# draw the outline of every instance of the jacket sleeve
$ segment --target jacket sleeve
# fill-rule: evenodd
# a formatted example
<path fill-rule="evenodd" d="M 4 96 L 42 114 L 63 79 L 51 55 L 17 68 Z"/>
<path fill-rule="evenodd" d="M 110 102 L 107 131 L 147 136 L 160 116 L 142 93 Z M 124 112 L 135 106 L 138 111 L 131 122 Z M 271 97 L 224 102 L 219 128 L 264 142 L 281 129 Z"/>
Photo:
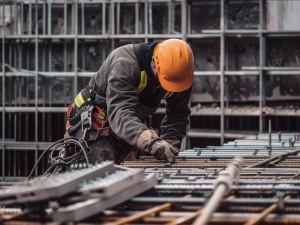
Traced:
<path fill-rule="evenodd" d="M 180 146 L 182 141 L 182 140 L 186 135 L 187 126 L 189 125 L 189 118 L 191 111 L 189 105 L 190 100 L 192 91 L 192 87 L 184 92 L 179 93 L 175 93 L 170 97 L 166 99 L 167 104 L 166 109 L 166 115 L 162 121 L 161 128 L 161 137 L 171 143 L 177 143 L 179 140 Z"/>
<path fill-rule="evenodd" d="M 138 76 L 139 71 L 135 70 L 133 65 L 123 62 L 116 62 L 113 66 L 109 76 L 106 94 L 107 101 L 108 117 L 111 128 L 116 135 L 131 145 L 135 146 L 138 138 L 141 133 L 145 130 L 147 130 L 147 128 L 140 120 L 135 114 L 135 110 L 138 100 L 138 96 L 137 89 L 139 82 Z"/>

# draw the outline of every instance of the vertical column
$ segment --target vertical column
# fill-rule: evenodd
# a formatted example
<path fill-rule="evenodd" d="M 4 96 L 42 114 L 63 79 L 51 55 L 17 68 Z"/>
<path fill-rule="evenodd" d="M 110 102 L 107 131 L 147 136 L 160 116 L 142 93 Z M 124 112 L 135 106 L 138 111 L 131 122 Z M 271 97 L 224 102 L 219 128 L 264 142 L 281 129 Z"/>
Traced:
<path fill-rule="evenodd" d="M 259 30 L 260 28 L 259 35 L 259 47 L 260 45 L 259 54 L 259 113 L 260 111 L 259 118 L 259 133 L 262 133 L 264 125 L 263 116 L 263 105 L 264 107 L 263 101 L 264 97 L 263 78 L 263 72 L 264 60 L 265 42 L 263 34 L 264 22 L 264 0 L 260 0 L 259 3 Z"/>
<path fill-rule="evenodd" d="M 116 34 L 120 34 L 121 33 L 120 30 L 120 10 L 121 12 L 120 7 L 120 3 L 118 3 L 120 2 L 116 3 L 117 11 L 116 15 L 117 13 L 117 21 L 116 26 L 117 24 L 116 33 Z M 115 15 L 113 14 L 112 14 L 113 16 Z"/>
<path fill-rule="evenodd" d="M 102 35 L 105 35 L 106 33 L 106 4 L 104 1 L 102 4 Z"/>
<path fill-rule="evenodd" d="M 52 12 L 51 9 L 52 4 L 49 0 L 48 5 L 48 26 L 47 24 L 48 28 L 48 35 L 51 35 L 52 30 L 51 29 L 51 15 L 52 17 L 51 12 Z M 50 58 L 49 63 L 52 63 L 51 62 L 51 55 L 49 55 L 49 60 Z M 51 71 L 51 66 L 49 67 L 49 71 Z M 50 65 L 52 64 L 50 64 L 48 64 Z"/>
<path fill-rule="evenodd" d="M 52 27 L 51 23 L 52 17 L 52 3 L 50 2 L 48 2 L 48 34 L 49 36 L 52 35 Z M 51 61 L 52 55 L 52 50 L 51 52 L 52 44 L 52 40 L 50 40 L 47 45 L 48 58 L 49 72 L 53 71 L 52 70 L 52 59 Z M 48 95 L 49 101 L 49 105 L 51 108 L 52 104 L 51 100 L 52 98 L 52 89 L 53 88 L 49 87 L 49 91 Z"/>
<path fill-rule="evenodd" d="M 153 34 L 153 17 L 152 6 L 152 2 L 148 2 L 149 16 L 149 24 L 148 22 L 149 29 L 149 33 L 152 34 Z"/>
<path fill-rule="evenodd" d="M 38 118 L 38 33 L 39 32 L 35 32 L 35 162 L 37 162 L 38 156 L 38 133 L 39 129 Z M 36 0 L 35 3 L 35 21 L 38 21 L 38 0 Z M 35 23 L 35 30 L 37 31 L 38 29 L 38 23 Z M 36 168 L 35 173 L 37 176 L 37 170 Z M 29 25 L 31 28 L 31 19 Z M 29 14 L 29 18 L 32 18 L 31 14 L 30 16 Z M 31 9 L 31 5 L 30 3 L 29 8 Z M 28 10 L 30 11 L 33 12 L 31 11 L 33 10 Z"/>
<path fill-rule="evenodd" d="M 85 4 L 83 1 L 81 4 L 81 34 L 84 35 L 85 35 L 85 14 L 84 12 Z M 84 63 L 81 65 L 85 65 Z"/>
<path fill-rule="evenodd" d="M 221 9 L 220 16 L 220 33 L 221 31 L 220 40 L 220 110 L 221 108 L 220 117 L 220 136 L 221 134 L 220 141 L 221 143 L 219 144 L 223 145 L 224 141 L 224 95 L 224 69 L 225 49 L 225 38 L 224 34 L 225 26 L 225 0 L 221 0 L 220 5 L 220 11 Z"/>
<path fill-rule="evenodd" d="M 186 0 L 184 0 L 182 1 L 181 10 L 181 25 L 182 29 L 181 32 L 182 36 L 182 40 L 187 41 L 187 18 L 187 5 Z M 181 146 L 183 150 L 189 148 L 190 143 L 188 135 L 183 139 L 183 141 L 182 146 Z M 188 129 L 190 129 L 190 125 L 189 124 Z"/>
<path fill-rule="evenodd" d="M 42 17 L 43 25 L 43 30 L 42 34 L 45 35 L 46 35 L 47 31 L 46 33 L 46 22 L 47 8 L 46 3 L 43 3 L 43 13 Z M 45 62 L 45 60 L 42 61 Z M 45 58 L 45 55 L 44 56 Z"/>
<path fill-rule="evenodd" d="M 24 3 L 22 3 L 24 2 L 20 3 L 20 24 L 19 22 L 20 26 L 19 29 L 19 33 L 17 34 L 23 35 L 24 25 L 24 18 L 23 20 L 24 16 Z"/>
<path fill-rule="evenodd" d="M 29 26 L 23 22 L 25 16 L 25 9 L 24 4 L 26 4 L 22 2 L 21 5 L 21 31 L 23 36 L 24 34 L 24 32 L 23 31 L 27 29 L 29 28 L 27 28 L 25 29 L 25 25 Z M 22 59 L 26 64 L 26 68 L 29 68 L 29 54 L 28 47 L 27 47 L 24 49 L 22 48 L 23 53 L 25 50 L 26 58 L 27 59 Z M 29 89 L 30 89 L 27 84 L 26 88 L 26 106 L 29 107 Z M 26 113 L 25 124 L 26 127 L 30 127 L 29 122 L 30 121 L 29 117 L 29 113 Z M 30 164 L 31 166 L 31 162 L 28 162 L 28 160 L 25 160 L 25 167 L 26 169 L 25 174 L 28 174 L 28 168 Z M 29 140 L 29 136 L 28 132 L 26 132 L 25 137 L 25 141 L 27 141 Z M 29 153 L 30 155 L 29 151 L 26 151 L 25 155 L 26 159 L 28 159 Z M 27 83 L 28 84 L 30 77 L 27 77 L 25 78 Z M 18 115 L 19 117 L 22 115 Z M 19 124 L 21 124 L 20 121 Z M 23 47 L 23 44 L 22 45 Z"/>
<path fill-rule="evenodd" d="M 42 121 L 41 123 L 43 124 L 42 137 L 41 141 L 45 142 L 47 140 L 46 135 L 46 129 L 50 130 L 48 126 L 46 125 L 47 121 L 46 118 L 46 114 L 47 113 L 43 112 L 42 117 Z M 43 49 L 42 56 L 41 56 L 43 60 L 42 61 L 42 66 L 41 64 L 42 69 L 40 70 L 45 71 L 46 69 L 46 54 L 44 48 L 45 50 L 45 39 L 41 44 L 41 45 Z M 46 12 L 47 14 L 46 8 L 46 4 L 44 3 L 42 3 L 42 17 L 43 29 L 42 34 L 45 35 L 45 30 Z M 47 90 L 44 88 L 43 87 L 42 96 L 43 102 L 42 107 L 45 107 L 46 103 L 46 94 Z M 38 32 L 37 30 L 36 32 Z M 43 79 L 45 79 L 44 77 Z"/>
<path fill-rule="evenodd" d="M 175 9 L 174 4 L 173 6 L 174 2 L 169 0 L 168 5 L 168 17 L 167 30 L 167 34 L 169 34 L 169 36 L 174 28 L 173 27 L 175 26 L 173 26 L 175 22 L 174 23 L 175 19 L 175 15 L 173 13 Z"/>
<path fill-rule="evenodd" d="M 149 41 L 148 36 L 149 23 L 148 22 L 149 17 L 148 14 L 149 16 L 148 11 L 148 7 L 149 9 L 148 3 L 149 2 L 145 1 L 144 8 L 145 13 L 144 14 L 144 19 L 145 31 L 144 29 L 145 35 L 145 40 L 143 41 L 147 42 Z"/>
<path fill-rule="evenodd" d="M 186 41 L 187 41 L 187 5 L 186 0 L 184 0 L 182 1 L 181 10 L 181 25 L 182 29 L 181 31 L 182 35 L 182 39 Z"/>
<path fill-rule="evenodd" d="M 67 25 L 68 27 L 67 20 L 67 1 L 65 0 L 64 3 L 64 37 L 67 33 Z M 65 58 L 64 57 L 64 62 L 65 62 L 66 62 Z M 66 63 L 63 63 L 65 64 L 66 64 Z"/>
<path fill-rule="evenodd" d="M 68 24 L 67 17 L 68 19 L 67 1 L 65 0 L 64 3 L 64 12 L 63 33 L 64 38 L 63 39 L 63 72 L 67 72 L 67 40 L 66 38 L 67 34 L 67 30 L 68 26 L 71 26 L 69 30 L 70 30 L 72 34 L 72 24 Z M 64 90 L 63 93 L 64 102 L 66 102 L 66 90 Z M 64 75 L 63 80 L 66 84 L 66 78 Z M 74 6 L 72 6 L 73 11 L 74 10 Z M 75 61 L 73 64 L 75 68 Z M 73 16 L 72 13 L 71 11 L 71 16 Z M 71 20 L 74 21 L 75 18 Z M 76 25 L 75 26 L 76 28 Z"/>
<path fill-rule="evenodd" d="M 78 85 L 78 73 L 77 69 L 78 65 L 78 0 L 75 1 L 74 24 L 75 28 L 74 33 L 75 31 L 74 46 L 74 67 L 75 76 L 74 81 L 75 89 L 74 87 L 75 92 L 73 96 L 77 96 L 76 95 L 78 91 L 77 89 Z"/>
<path fill-rule="evenodd" d="M 137 35 L 139 34 L 139 11 L 138 4 L 136 1 L 135 6 L 135 33 L 134 31 L 135 35 Z"/>
<path fill-rule="evenodd" d="M 27 28 L 28 32 L 27 35 L 32 35 L 32 12 L 33 14 L 32 9 L 32 4 L 30 0 L 28 6 L 29 10 L 29 13 L 26 15 L 28 15 L 28 19 Z M 36 3 L 37 5 L 37 1 L 35 1 Z"/>
<path fill-rule="evenodd" d="M 24 19 L 23 10 L 23 3 L 19 3 L 15 2 L 15 23 L 14 21 L 15 29 L 15 34 L 18 35 L 23 35 L 23 28 L 24 30 L 23 23 L 23 17 Z M 22 44 L 23 46 L 22 40 L 19 40 L 18 44 L 16 46 L 16 56 L 17 60 L 15 64 L 17 69 L 18 68 L 22 68 L 23 59 L 21 56 L 23 55 L 22 50 Z M 21 121 L 17 118 L 21 116 L 20 113 L 15 113 L 14 118 L 14 127 L 15 131 L 14 136 L 17 141 L 20 133 L 20 129 L 18 127 L 21 122 Z M 20 175 L 20 169 L 17 169 L 18 165 L 20 165 L 20 163 L 16 161 L 16 158 L 20 159 L 21 158 L 19 153 L 17 152 L 19 151 L 14 151 L 14 176 L 16 176 Z M 28 157 L 27 156 L 27 151 L 26 151 L 23 156 L 21 160 Z M 22 76 L 21 80 L 25 82 L 27 78 Z M 19 91 L 19 96 L 21 99 L 22 93 L 22 91 Z M 28 119 L 28 114 L 26 114 L 25 117 L 24 121 L 26 122 L 27 117 Z M 21 102 L 19 103 L 18 104 L 16 100 L 16 107 L 20 106 Z M 26 168 L 23 169 L 24 171 L 26 175 L 27 170 Z M 28 107 L 28 103 L 27 102 L 26 107 Z M 22 89 L 21 85 L 20 86 Z M 25 165 L 26 167 L 26 162 Z"/>
<path fill-rule="evenodd" d="M 110 35 L 114 35 L 115 33 L 115 23 L 114 10 L 115 4 L 114 0 L 111 0 L 110 3 L 110 9 L 109 22 L 109 26 L 110 28 L 109 33 Z M 111 43 L 111 49 L 114 49 L 115 47 L 115 39 L 110 39 L 112 40 Z"/>
<path fill-rule="evenodd" d="M 18 21 L 20 20 L 18 12 L 18 9 L 17 2 L 14 2 L 13 7 L 14 5 L 14 22 L 15 20 L 13 28 L 13 33 L 14 35 L 18 35 L 19 34 L 17 25 L 17 21 Z"/>
<path fill-rule="evenodd" d="M 2 125 L 3 123 L 2 130 L 2 175 L 4 181 L 5 173 L 5 33 L 4 18 L 5 12 L 4 10 L 5 6 L 3 1 L 2 4 L 2 45 Z"/>
<path fill-rule="evenodd" d="M 114 6 L 115 4 L 113 0 L 110 3 L 110 8 L 109 23 L 109 34 L 113 34 L 111 35 L 115 34 L 115 26 L 114 11 Z"/>

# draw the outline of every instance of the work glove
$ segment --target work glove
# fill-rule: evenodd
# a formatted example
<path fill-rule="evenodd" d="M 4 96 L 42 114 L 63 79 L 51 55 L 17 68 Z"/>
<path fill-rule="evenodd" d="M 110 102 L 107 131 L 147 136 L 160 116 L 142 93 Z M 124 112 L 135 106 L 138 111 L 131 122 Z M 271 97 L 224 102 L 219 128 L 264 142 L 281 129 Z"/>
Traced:
<path fill-rule="evenodd" d="M 162 137 L 165 141 L 172 145 L 178 152 L 180 151 L 182 142 L 178 139 L 175 137 Z"/>
<path fill-rule="evenodd" d="M 151 130 L 145 130 L 139 137 L 137 141 L 137 147 L 140 149 L 150 153 L 152 155 L 158 160 L 162 160 L 163 159 L 168 162 L 171 163 L 175 163 L 175 158 L 178 154 L 178 150 L 170 144 L 158 136 L 155 131 Z"/>
<path fill-rule="evenodd" d="M 159 160 L 163 159 L 168 162 L 171 163 L 175 163 L 175 156 L 179 155 L 178 154 L 178 151 L 174 147 L 164 140 L 162 139 L 155 141 L 150 150 L 150 154 L 154 156 L 155 158 Z"/>

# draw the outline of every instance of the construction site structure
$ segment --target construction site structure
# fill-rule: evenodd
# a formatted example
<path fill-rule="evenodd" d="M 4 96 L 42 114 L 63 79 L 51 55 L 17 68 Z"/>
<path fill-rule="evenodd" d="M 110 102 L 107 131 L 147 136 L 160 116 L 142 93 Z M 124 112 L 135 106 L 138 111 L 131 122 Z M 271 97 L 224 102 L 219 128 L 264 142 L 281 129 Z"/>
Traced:
<path fill-rule="evenodd" d="M 134 42 L 158 41 L 169 38 L 177 38 L 187 41 L 193 50 L 195 61 L 195 78 L 191 103 L 192 114 L 190 118 L 190 124 L 183 149 L 221 145 L 232 140 L 267 131 L 269 119 L 272 123 L 273 131 L 297 132 L 300 118 L 298 114 L 299 98 L 300 61 L 299 22 L 300 1 L 288 0 L 276 1 L 270 0 L 101 0 L 2 0 L 0 4 L 0 83 L 1 87 L 0 96 L 0 175 L 3 180 L 26 176 L 43 151 L 52 143 L 62 138 L 65 132 L 66 110 L 76 95 L 88 82 L 90 78 L 99 68 L 109 53 L 117 47 Z M 152 118 L 153 126 L 158 126 L 164 114 L 163 106 Z M 46 160 L 41 162 L 38 171 L 42 171 L 49 164 Z"/>

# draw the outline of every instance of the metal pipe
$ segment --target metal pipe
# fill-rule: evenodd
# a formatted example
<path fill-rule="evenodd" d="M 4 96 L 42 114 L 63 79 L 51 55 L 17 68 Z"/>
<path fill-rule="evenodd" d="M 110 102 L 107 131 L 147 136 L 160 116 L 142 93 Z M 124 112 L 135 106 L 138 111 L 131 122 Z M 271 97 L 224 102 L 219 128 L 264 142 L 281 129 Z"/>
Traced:
<path fill-rule="evenodd" d="M 38 32 L 35 32 L 35 146 L 35 152 L 34 161 L 37 162 L 38 158 L 38 141 L 39 143 L 38 137 L 39 137 L 38 133 L 39 129 L 38 120 L 38 97 L 39 99 L 38 92 L 38 72 L 39 68 L 38 57 Z M 38 21 L 38 1 L 36 0 L 35 3 L 35 21 L 37 21 Z M 38 31 L 38 23 L 36 22 L 35 25 L 35 30 Z M 36 176 L 38 172 L 38 171 L 36 168 L 35 173 Z M 29 6 L 31 11 L 31 3 Z M 31 33 L 31 25 L 30 27 L 30 35 Z"/>
<path fill-rule="evenodd" d="M 139 32 L 139 11 L 138 6 L 139 6 L 137 2 L 135 4 L 135 34 L 138 34 Z"/>
<path fill-rule="evenodd" d="M 272 131 L 271 124 L 271 120 L 269 120 L 269 146 L 273 145 L 272 144 Z"/>
<path fill-rule="evenodd" d="M 221 199 L 222 199 L 227 188 L 226 185 L 219 185 L 215 191 L 213 195 L 210 199 L 207 205 L 203 210 L 203 213 L 197 218 L 193 224 L 194 225 L 202 225 L 207 224 L 215 211 L 219 205 Z"/>
<path fill-rule="evenodd" d="M 173 25 L 175 18 L 174 20 L 175 15 L 173 18 L 172 13 L 172 7 L 174 10 L 175 8 L 174 6 L 174 9 L 172 3 L 170 0 L 168 3 L 168 15 L 167 30 L 167 34 L 172 34 L 173 29 Z"/>
<path fill-rule="evenodd" d="M 278 132 L 278 142 L 281 142 L 281 132 Z"/>
<path fill-rule="evenodd" d="M 144 29 L 145 37 L 145 42 L 148 42 L 148 38 L 149 34 L 148 36 L 149 31 L 149 27 L 150 17 L 148 22 L 148 16 L 153 15 L 149 13 L 151 12 L 148 11 L 149 5 L 147 2 L 147 0 L 144 4 L 144 13 L 145 11 L 144 15 L 145 13 L 144 18 L 144 24 L 143 24 L 145 28 L 144 27 L 145 31 Z"/>
<path fill-rule="evenodd" d="M 259 72 L 259 109 L 260 113 L 259 120 L 259 132 L 262 133 L 263 129 L 263 105 L 264 107 L 263 101 L 264 97 L 263 96 L 263 76 L 264 72 L 262 68 L 264 65 L 264 51 L 265 47 L 264 38 L 262 32 L 264 24 L 263 9 L 264 9 L 263 4 L 263 0 L 260 0 L 259 3 L 259 26 L 260 30 L 259 37 L 259 42 L 260 46 L 259 53 L 259 68 L 258 66 Z"/>
<path fill-rule="evenodd" d="M 193 206 L 193 205 L 197 206 L 205 204 L 206 199 L 203 197 L 194 197 L 187 199 L 180 197 L 135 197 L 130 200 L 130 204 L 136 205 L 139 204 L 163 204 L 165 201 L 174 205 L 178 204 L 183 205 Z M 238 196 L 238 197 L 231 199 L 228 198 L 223 200 L 222 204 L 226 206 L 235 206 L 239 207 L 246 206 L 265 207 L 265 205 L 269 205 L 273 204 L 278 203 L 278 199 L 265 197 L 242 197 Z M 300 205 L 300 200 L 294 198 L 292 199 L 284 199 L 284 205 L 287 207 L 296 207 Z M 283 190 L 281 190 L 286 194 L 291 194 Z M 243 191 L 238 188 L 233 190 Z M 190 191 L 195 189 L 196 187 L 190 189 Z M 261 187 L 257 186 L 256 190 Z M 168 193 L 170 193 L 170 189 L 168 189 Z M 298 192 L 296 189 L 294 193 Z"/>
<path fill-rule="evenodd" d="M 228 166 L 225 170 L 220 172 L 220 175 L 216 180 L 214 184 L 215 190 L 212 197 L 209 200 L 207 204 L 203 210 L 203 213 L 194 221 L 193 225 L 198 225 L 207 224 L 215 211 L 219 205 L 222 199 L 225 195 L 229 194 L 233 181 L 234 178 L 238 178 L 241 171 L 244 163 L 244 159 L 238 156 L 233 159 L 233 160 Z"/>
<path fill-rule="evenodd" d="M 5 93 L 8 93 L 4 91 L 3 90 L 5 90 L 5 31 L 4 20 L 5 10 L 4 12 L 5 5 L 3 1 L 2 4 L 2 45 L 2 62 L 3 60 L 2 67 L 2 71 L 3 75 L 2 79 L 2 164 L 2 176 L 4 181 L 5 173 L 5 100 L 6 102 L 5 96 L 6 98 Z"/>
<path fill-rule="evenodd" d="M 299 153 L 300 152 L 300 148 L 295 150 L 294 150 L 280 154 L 276 155 L 272 157 L 262 161 L 258 163 L 253 164 L 247 167 L 248 168 L 252 168 L 260 166 L 263 166 L 274 160 L 278 159 L 279 158 L 291 155 L 295 155 Z"/>
<path fill-rule="evenodd" d="M 220 16 L 221 14 L 220 23 L 221 36 L 220 39 L 220 107 L 221 111 L 220 120 L 220 131 L 221 135 L 220 142 L 222 146 L 224 143 L 224 112 L 225 114 L 224 105 L 224 67 L 225 61 L 224 63 L 225 51 L 225 38 L 224 34 L 225 24 L 225 16 L 226 18 L 225 11 L 225 0 L 221 0 L 220 9 Z"/>
<path fill-rule="evenodd" d="M 102 33 L 101 33 L 102 35 L 106 34 L 106 22 L 105 24 L 106 20 L 106 3 L 104 2 L 102 2 Z"/>
<path fill-rule="evenodd" d="M 182 39 L 185 41 L 187 41 L 187 31 L 188 33 L 187 28 L 187 3 L 186 1 L 182 1 L 181 6 L 181 15 L 182 13 L 181 21 L 181 25 Z"/>

